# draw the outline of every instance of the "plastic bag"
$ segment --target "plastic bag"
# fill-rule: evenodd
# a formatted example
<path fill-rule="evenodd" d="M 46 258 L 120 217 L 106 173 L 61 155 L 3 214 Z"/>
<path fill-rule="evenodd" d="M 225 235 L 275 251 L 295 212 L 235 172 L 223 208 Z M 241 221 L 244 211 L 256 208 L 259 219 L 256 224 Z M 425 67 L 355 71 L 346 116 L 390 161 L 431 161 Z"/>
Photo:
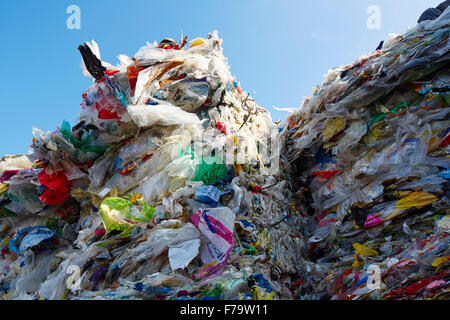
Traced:
<path fill-rule="evenodd" d="M 38 174 L 38 179 L 40 184 L 44 187 L 44 191 L 39 197 L 42 202 L 52 205 L 57 205 L 62 203 L 69 195 L 71 186 L 64 172 L 61 171 L 56 173 L 48 174 L 44 171 L 43 171 Z"/>
<path fill-rule="evenodd" d="M 211 276 L 223 270 L 229 257 L 230 252 L 234 245 L 233 236 L 235 213 L 225 206 L 220 208 L 207 209 L 198 211 L 191 217 L 191 221 L 209 240 L 206 246 L 202 246 L 201 255 L 203 265 L 198 272 L 198 277 L 203 278 Z"/>
<path fill-rule="evenodd" d="M 183 126 L 196 126 L 200 125 L 200 121 L 196 115 L 191 113 L 186 112 L 177 107 L 164 102 L 162 102 L 157 105 L 137 105 L 129 106 L 128 111 L 134 122 L 140 127 L 150 127 L 157 124 L 168 126 L 172 125 Z"/>
<path fill-rule="evenodd" d="M 135 226 L 144 226 L 152 222 L 154 210 L 154 208 L 149 206 L 142 200 L 138 199 L 134 202 L 118 197 L 108 197 L 103 200 L 99 212 L 105 228 L 108 233 L 114 230 L 126 231 Z"/>

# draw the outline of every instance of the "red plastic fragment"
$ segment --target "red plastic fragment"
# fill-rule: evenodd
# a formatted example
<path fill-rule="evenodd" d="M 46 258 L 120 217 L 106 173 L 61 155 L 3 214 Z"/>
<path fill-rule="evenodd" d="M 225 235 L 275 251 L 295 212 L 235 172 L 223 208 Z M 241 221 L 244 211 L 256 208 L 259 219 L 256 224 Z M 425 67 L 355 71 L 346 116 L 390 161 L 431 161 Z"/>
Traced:
<path fill-rule="evenodd" d="M 70 183 L 67 178 L 64 172 L 62 171 L 48 175 L 44 170 L 38 174 L 39 183 L 45 187 L 44 192 L 41 194 L 40 199 L 43 202 L 50 205 L 57 205 L 62 203 L 68 196 L 70 192 Z"/>

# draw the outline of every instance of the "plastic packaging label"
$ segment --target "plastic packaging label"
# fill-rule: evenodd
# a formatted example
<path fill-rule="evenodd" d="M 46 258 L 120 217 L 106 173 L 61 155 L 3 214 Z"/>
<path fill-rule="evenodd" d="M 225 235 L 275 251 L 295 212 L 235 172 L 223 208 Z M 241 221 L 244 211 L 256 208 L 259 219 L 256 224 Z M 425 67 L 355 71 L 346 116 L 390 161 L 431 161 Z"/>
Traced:
<path fill-rule="evenodd" d="M 206 203 L 213 207 L 216 207 L 219 201 L 221 194 L 221 192 L 216 188 L 212 186 L 202 186 L 197 189 L 195 196 L 196 199 L 201 202 Z"/>
<path fill-rule="evenodd" d="M 214 209 L 198 210 L 191 218 L 191 222 L 210 240 L 203 249 L 202 247 L 201 257 L 203 264 L 197 275 L 201 279 L 219 273 L 225 266 L 230 252 L 234 245 L 233 238 L 233 233 L 235 214 L 232 210 L 227 207 L 223 207 Z"/>

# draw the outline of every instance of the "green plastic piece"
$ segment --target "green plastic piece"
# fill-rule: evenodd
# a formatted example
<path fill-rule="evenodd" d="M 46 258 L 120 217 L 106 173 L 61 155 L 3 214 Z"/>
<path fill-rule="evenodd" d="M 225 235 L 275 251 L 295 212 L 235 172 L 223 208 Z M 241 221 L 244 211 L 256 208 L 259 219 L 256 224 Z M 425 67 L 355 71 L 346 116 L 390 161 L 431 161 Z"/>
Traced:
<path fill-rule="evenodd" d="M 128 231 L 138 224 L 138 223 L 147 224 L 152 222 L 153 216 L 155 210 L 153 206 L 149 206 L 142 200 L 138 200 L 136 204 L 131 201 L 118 197 L 109 197 L 104 199 L 100 206 L 99 212 L 103 222 L 106 231 L 110 232 L 113 230 Z"/>
<path fill-rule="evenodd" d="M 195 171 L 195 175 L 193 181 L 202 181 L 206 185 L 213 185 L 217 182 L 223 179 L 227 174 L 227 169 L 225 165 L 220 163 L 215 163 L 218 162 L 215 157 L 211 156 L 211 157 L 202 158 L 201 163 L 197 165 Z"/>

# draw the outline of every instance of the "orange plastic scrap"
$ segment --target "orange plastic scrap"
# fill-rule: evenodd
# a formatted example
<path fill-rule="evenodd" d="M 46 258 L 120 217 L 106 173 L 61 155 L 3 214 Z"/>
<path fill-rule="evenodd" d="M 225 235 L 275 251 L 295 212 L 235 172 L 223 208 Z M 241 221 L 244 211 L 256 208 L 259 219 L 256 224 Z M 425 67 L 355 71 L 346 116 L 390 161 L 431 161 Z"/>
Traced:
<path fill-rule="evenodd" d="M 162 63 L 158 63 L 152 66 L 148 67 L 142 67 L 136 68 L 133 66 L 128 67 L 127 72 L 127 78 L 129 79 L 131 91 L 131 96 L 134 96 L 134 92 L 136 85 L 139 73 L 145 69 L 148 69 L 144 72 L 148 72 L 148 80 L 145 86 L 149 85 L 152 81 L 160 79 L 165 73 L 171 69 L 177 67 L 185 62 L 181 60 L 173 60 L 175 61 L 170 61 Z"/>
<path fill-rule="evenodd" d="M 180 74 L 182 75 L 173 76 L 168 79 L 163 80 L 160 82 L 160 86 L 163 87 L 164 85 L 173 81 L 180 80 L 186 77 L 186 74 Z"/>
<path fill-rule="evenodd" d="M 159 80 L 165 73 L 171 69 L 176 67 L 184 63 L 184 61 L 182 60 L 173 60 L 175 61 L 170 61 L 157 65 L 160 67 L 152 73 L 157 75 L 151 80 Z"/>
<path fill-rule="evenodd" d="M 149 84 L 155 80 L 159 80 L 166 72 L 184 63 L 184 61 L 180 60 L 173 60 L 175 61 L 170 61 L 162 63 L 159 63 L 150 67 L 145 71 L 148 72 L 148 78 L 147 83 L 145 83 L 144 87 L 149 85 Z M 180 79 L 184 78 L 185 76 L 186 75 L 182 75 Z"/>
<path fill-rule="evenodd" d="M 134 96 L 134 91 L 136 84 L 139 72 L 147 68 L 145 67 L 140 67 L 136 68 L 136 67 L 132 65 L 127 68 L 127 74 L 126 76 L 129 81 L 131 90 L 131 96 Z"/>

